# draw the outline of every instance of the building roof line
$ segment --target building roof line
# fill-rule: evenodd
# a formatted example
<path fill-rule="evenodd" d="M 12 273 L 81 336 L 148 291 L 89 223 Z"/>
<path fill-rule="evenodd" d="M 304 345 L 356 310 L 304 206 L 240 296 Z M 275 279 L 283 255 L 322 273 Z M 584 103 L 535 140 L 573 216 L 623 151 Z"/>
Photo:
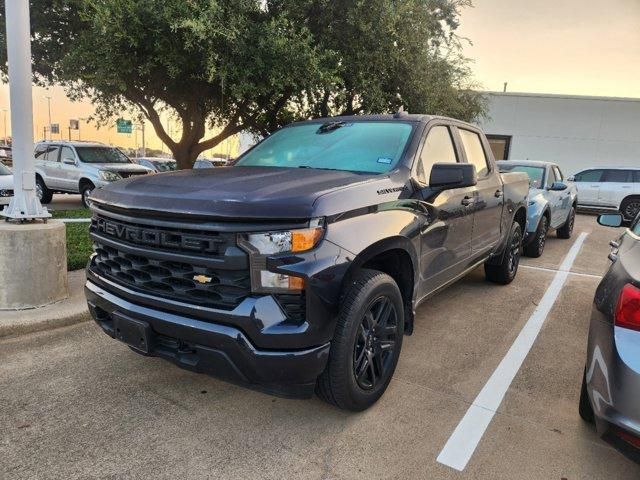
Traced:
<path fill-rule="evenodd" d="M 619 97 L 597 96 L 566 94 L 541 93 L 515 92 L 483 91 L 483 93 L 493 96 L 531 97 L 546 98 L 569 99 L 583 100 L 610 101 L 640 102 L 640 98 L 628 97 Z"/>

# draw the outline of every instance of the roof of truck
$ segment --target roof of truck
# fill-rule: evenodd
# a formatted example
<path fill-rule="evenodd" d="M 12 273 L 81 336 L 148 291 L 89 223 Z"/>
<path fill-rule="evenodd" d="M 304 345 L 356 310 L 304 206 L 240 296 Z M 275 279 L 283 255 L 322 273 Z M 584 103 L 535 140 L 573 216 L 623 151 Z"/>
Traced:
<path fill-rule="evenodd" d="M 402 111 L 392 114 L 379 114 L 355 115 L 328 117 L 317 118 L 299 122 L 295 122 L 290 125 L 312 122 L 312 123 L 343 122 L 381 121 L 390 122 L 402 122 L 425 123 L 435 119 L 442 120 L 453 123 L 462 124 L 477 129 L 476 125 L 453 118 L 441 116 L 425 114 L 412 114 Z"/>

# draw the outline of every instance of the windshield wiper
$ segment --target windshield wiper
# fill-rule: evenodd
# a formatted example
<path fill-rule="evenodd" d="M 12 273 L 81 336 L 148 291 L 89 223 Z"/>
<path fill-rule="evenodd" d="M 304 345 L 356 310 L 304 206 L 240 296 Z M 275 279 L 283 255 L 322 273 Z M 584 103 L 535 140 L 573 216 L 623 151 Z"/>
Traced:
<path fill-rule="evenodd" d="M 322 124 L 316 132 L 316 134 L 323 134 L 331 132 L 336 130 L 347 125 L 347 123 L 343 121 L 332 121 L 334 122 L 329 122 Z"/>

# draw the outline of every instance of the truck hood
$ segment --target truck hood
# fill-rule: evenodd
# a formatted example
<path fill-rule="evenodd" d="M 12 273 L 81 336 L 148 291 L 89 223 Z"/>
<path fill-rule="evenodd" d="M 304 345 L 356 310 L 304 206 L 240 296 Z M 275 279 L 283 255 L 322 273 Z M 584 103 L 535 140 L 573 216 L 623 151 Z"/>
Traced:
<path fill-rule="evenodd" d="M 0 175 L 0 190 L 13 189 L 13 175 Z"/>
<path fill-rule="evenodd" d="M 133 210 L 159 211 L 167 214 L 192 215 L 229 219 L 305 219 L 339 213 L 380 201 L 380 190 L 385 197 L 389 193 L 398 197 L 398 190 L 387 175 L 363 174 L 341 171 L 296 168 L 254 167 L 237 166 L 208 169 L 189 170 L 132 178 L 116 182 L 94 192 L 93 197 L 96 202 Z M 353 191 L 363 189 L 362 194 Z M 346 190 L 352 195 L 345 196 Z"/>

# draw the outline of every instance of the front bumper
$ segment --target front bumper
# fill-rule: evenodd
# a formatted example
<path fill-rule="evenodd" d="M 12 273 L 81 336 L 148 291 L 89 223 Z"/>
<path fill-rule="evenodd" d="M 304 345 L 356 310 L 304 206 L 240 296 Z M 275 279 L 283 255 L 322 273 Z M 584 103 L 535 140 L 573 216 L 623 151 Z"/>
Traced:
<path fill-rule="evenodd" d="M 145 323 L 149 326 L 148 355 L 164 358 L 183 368 L 212 375 L 233 382 L 249 386 L 270 393 L 293 397 L 304 398 L 312 395 L 316 379 L 325 367 L 329 352 L 329 343 L 309 348 L 292 350 L 258 349 L 241 330 L 224 324 L 201 320 L 178 313 L 172 313 L 134 303 L 118 296 L 88 279 L 84 288 L 91 314 L 99 326 L 112 338 L 116 338 L 114 323 L 122 318 Z"/>

